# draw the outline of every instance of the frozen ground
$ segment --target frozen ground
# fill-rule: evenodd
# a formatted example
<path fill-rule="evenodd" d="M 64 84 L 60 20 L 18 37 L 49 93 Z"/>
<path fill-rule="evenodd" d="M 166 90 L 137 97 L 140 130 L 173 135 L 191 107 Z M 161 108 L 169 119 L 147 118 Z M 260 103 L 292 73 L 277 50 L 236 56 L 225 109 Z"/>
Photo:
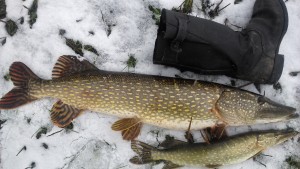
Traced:
<path fill-rule="evenodd" d="M 84 52 L 84 57 L 101 69 L 116 71 L 121 71 L 126 67 L 125 63 L 129 54 L 134 54 L 138 61 L 134 71 L 138 73 L 172 76 L 179 74 L 184 77 L 194 78 L 230 84 L 230 79 L 226 77 L 206 77 L 197 75 L 190 72 L 181 73 L 176 69 L 152 64 L 152 56 L 157 27 L 155 21 L 151 18 L 152 14 L 148 9 L 148 4 L 160 8 L 167 8 L 178 7 L 183 0 L 133 0 L 129 1 L 123 0 L 53 0 L 49 1 L 40 0 L 38 4 L 38 18 L 32 29 L 29 28 L 27 10 L 22 5 L 29 6 L 33 0 L 7 0 L 7 17 L 15 21 L 24 15 L 25 21 L 24 25 L 18 24 L 19 29 L 13 37 L 9 37 L 4 28 L 4 23 L 0 22 L 0 37 L 7 36 L 6 44 L 0 47 L 0 97 L 8 92 L 13 86 L 11 82 L 2 78 L 8 73 L 9 65 L 15 61 L 22 61 L 42 78 L 50 79 L 52 68 L 59 56 L 68 54 L 76 55 L 65 43 L 65 39 L 59 36 L 59 29 L 66 29 L 66 37 L 75 39 L 94 46 L 100 52 L 100 57 L 90 52 Z M 111 169 L 152 168 L 150 165 L 139 166 L 131 164 L 127 161 L 134 155 L 130 148 L 130 143 L 122 140 L 119 132 L 113 132 L 110 127 L 117 118 L 103 115 L 101 113 L 87 112 L 74 121 L 74 130 L 64 130 L 57 134 L 48 137 L 46 136 L 62 129 L 52 125 L 49 116 L 49 110 L 54 102 L 54 100 L 45 99 L 29 104 L 18 109 L 7 111 L 1 111 L 0 120 L 6 120 L 0 131 L 0 151 L 1 157 L 0 168 L 7 169 L 23 169 L 30 166 L 33 161 L 37 169 L 56 169 L 61 168 L 84 169 Z M 285 56 L 285 63 L 283 75 L 279 81 L 282 87 L 282 92 L 276 90 L 271 86 L 263 86 L 262 90 L 269 97 L 277 101 L 300 109 L 300 75 L 293 77 L 288 74 L 292 71 L 300 70 L 300 37 L 300 0 L 289 0 L 286 4 L 288 9 L 290 22 L 288 31 L 283 40 L 280 50 Z M 255 161 L 251 159 L 240 164 L 220 168 L 249 169 L 272 169 L 289 168 L 284 159 L 289 156 L 296 156 L 299 160 L 300 148 L 299 137 L 278 146 L 273 147 L 263 152 L 273 157 L 261 156 Z M 222 11 L 214 20 L 222 24 L 227 17 L 232 24 L 245 26 L 251 15 L 254 0 L 246 0 L 234 6 L 233 0 L 224 0 L 222 7 L 231 2 L 231 5 Z M 183 139 L 184 133 L 162 129 L 151 126 L 145 125 L 138 139 L 153 145 L 157 145 L 157 140 L 161 142 L 166 134 L 174 135 L 177 139 Z M 233 134 L 253 130 L 274 128 L 279 129 L 290 127 L 300 131 L 299 120 L 289 122 L 270 125 L 262 125 L 250 127 L 230 128 L 228 133 Z M 200 0 L 194 0 L 193 15 L 204 16 L 197 7 L 201 8 Z M 35 132 L 44 126 L 48 133 L 37 140 Z M 108 25 L 103 20 L 115 25 L 112 29 L 110 36 L 107 36 Z M 201 141 L 200 133 L 194 132 L 197 141 Z M 25 145 L 27 150 L 15 156 Z M 245 88 L 257 92 L 253 86 Z M 153 168 L 162 168 L 161 164 Z M 238 81 L 237 85 L 246 83 Z M 93 31 L 94 35 L 90 35 L 89 31 Z M 259 163 L 264 163 L 266 167 Z"/>

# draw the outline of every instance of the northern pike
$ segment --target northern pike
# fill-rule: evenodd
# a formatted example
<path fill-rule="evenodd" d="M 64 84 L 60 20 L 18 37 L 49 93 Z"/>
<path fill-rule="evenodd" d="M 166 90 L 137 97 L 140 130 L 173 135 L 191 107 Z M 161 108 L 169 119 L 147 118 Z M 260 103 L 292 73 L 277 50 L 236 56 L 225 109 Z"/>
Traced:
<path fill-rule="evenodd" d="M 52 80 L 45 80 L 40 78 L 36 75 L 24 64 L 20 62 L 14 62 L 10 68 L 10 75 L 15 87 L 0 99 L 0 109 L 10 109 L 15 108 L 35 100 L 48 97 L 61 99 L 53 105 L 51 112 L 51 119 L 54 124 L 60 127 L 64 127 L 68 125 L 85 110 L 90 110 L 104 113 L 122 118 L 112 125 L 112 129 L 116 131 L 122 131 L 123 139 L 130 140 L 138 136 L 143 123 L 145 123 L 169 129 L 186 130 L 191 122 L 191 130 L 196 130 L 221 124 L 228 126 L 251 125 L 251 124 L 276 122 L 286 120 L 297 117 L 294 108 L 282 105 L 274 102 L 261 95 L 235 88 L 219 84 L 194 80 L 128 73 L 119 73 L 100 70 L 86 60 L 80 61 L 74 56 L 61 56 L 55 65 L 52 72 Z"/>
<path fill-rule="evenodd" d="M 227 139 L 210 144 L 204 143 L 194 143 L 192 144 L 177 140 L 166 140 L 162 143 L 165 147 L 156 148 L 139 141 L 132 141 L 131 144 L 132 150 L 138 155 L 130 159 L 130 162 L 136 164 L 144 164 L 154 162 L 159 162 L 163 161 L 165 164 L 164 169 L 171 169 L 180 167 L 184 166 L 203 167 L 213 168 L 225 165 L 229 165 L 239 163 L 247 160 L 251 158 L 260 153 L 267 148 L 281 143 L 291 138 L 299 133 L 295 131 L 269 131 L 267 132 L 249 133 L 235 136 Z"/>

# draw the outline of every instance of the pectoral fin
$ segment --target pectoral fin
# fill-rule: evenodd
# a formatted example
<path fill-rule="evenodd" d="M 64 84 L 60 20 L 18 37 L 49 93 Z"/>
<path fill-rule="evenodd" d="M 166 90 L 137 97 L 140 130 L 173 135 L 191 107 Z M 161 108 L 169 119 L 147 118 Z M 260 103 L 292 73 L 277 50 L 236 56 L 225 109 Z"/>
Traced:
<path fill-rule="evenodd" d="M 137 118 L 126 118 L 119 120 L 114 123 L 111 128 L 115 131 L 122 131 L 122 135 L 124 140 L 132 140 L 136 138 L 139 134 L 142 126 L 141 120 Z"/>
<path fill-rule="evenodd" d="M 191 118 L 188 129 L 186 132 L 185 137 L 187 139 L 188 143 L 193 144 L 194 142 L 194 138 L 192 134 L 190 128 L 191 130 L 192 116 Z"/>
<path fill-rule="evenodd" d="M 213 143 L 215 141 L 222 140 L 228 137 L 227 134 L 226 129 L 225 131 L 226 125 L 224 124 L 220 125 L 217 125 L 213 127 L 211 127 L 208 131 L 210 135 L 210 139 Z"/>
<path fill-rule="evenodd" d="M 78 109 L 71 106 L 63 103 L 62 101 L 57 101 L 53 106 L 51 110 L 51 119 L 54 124 L 59 127 L 63 128 L 69 125 L 73 120 L 74 119 L 80 115 L 83 110 Z"/>
<path fill-rule="evenodd" d="M 182 166 L 175 164 L 169 161 L 168 161 L 166 162 L 165 163 L 165 164 L 163 168 L 161 169 L 173 169 L 177 168 L 182 167 Z"/>

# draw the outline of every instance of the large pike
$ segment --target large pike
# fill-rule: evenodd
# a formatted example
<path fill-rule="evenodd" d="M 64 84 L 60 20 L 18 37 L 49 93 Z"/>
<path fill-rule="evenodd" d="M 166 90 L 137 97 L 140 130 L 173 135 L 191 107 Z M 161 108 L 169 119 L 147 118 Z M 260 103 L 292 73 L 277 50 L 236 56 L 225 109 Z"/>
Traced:
<path fill-rule="evenodd" d="M 112 129 L 118 131 L 122 131 L 123 138 L 129 140 L 134 138 L 139 134 L 142 123 L 146 123 L 165 128 L 180 130 L 186 130 L 192 118 L 191 130 L 215 126 L 217 124 L 223 124 L 229 126 L 247 125 L 259 123 L 265 123 L 276 122 L 291 119 L 297 116 L 294 108 L 281 105 L 274 102 L 261 95 L 230 87 L 218 84 L 193 80 L 127 73 L 120 73 L 104 71 L 98 69 L 87 61 L 79 61 L 75 56 L 61 56 L 55 65 L 52 74 L 53 80 L 43 80 L 36 76 L 27 66 L 20 62 L 14 62 L 10 68 L 10 75 L 15 87 L 0 100 L 0 109 L 12 109 L 41 98 L 49 97 L 61 99 L 51 108 L 51 119 L 53 123 L 60 127 L 64 127 L 70 124 L 74 118 L 75 118 L 85 110 L 92 110 L 120 117 L 121 119 L 113 124 Z"/>
<path fill-rule="evenodd" d="M 201 167 L 205 166 L 211 168 L 227 165 L 239 163 L 245 161 L 254 156 L 258 154 L 267 148 L 281 143 L 285 141 L 298 134 L 298 132 L 294 131 L 267 131 L 269 132 L 249 133 L 232 137 L 225 140 L 210 144 L 203 143 L 199 143 L 191 144 L 176 140 L 167 140 L 162 143 L 164 147 L 157 149 L 142 142 L 136 141 L 132 141 L 131 146 L 133 151 L 139 155 L 134 157 L 129 161 L 135 164 L 144 164 L 152 162 L 157 162 L 164 161 L 165 163 L 164 169 L 170 169 L 177 168 L 183 166 L 190 166 Z"/>

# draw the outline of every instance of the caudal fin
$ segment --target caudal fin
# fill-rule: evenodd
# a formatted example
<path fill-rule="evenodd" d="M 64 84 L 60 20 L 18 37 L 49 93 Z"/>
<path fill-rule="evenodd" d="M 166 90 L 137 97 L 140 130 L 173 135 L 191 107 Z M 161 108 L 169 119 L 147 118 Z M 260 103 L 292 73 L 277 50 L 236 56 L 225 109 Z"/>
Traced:
<path fill-rule="evenodd" d="M 28 83 L 30 79 L 39 79 L 39 77 L 34 74 L 26 65 L 20 62 L 15 62 L 10 66 L 9 73 L 12 81 L 15 86 L 15 87 L 0 99 L 0 109 L 11 109 L 16 108 L 20 106 L 35 100 L 37 99 L 29 94 L 28 91 Z"/>
<path fill-rule="evenodd" d="M 131 147 L 134 152 L 138 154 L 138 156 L 135 156 L 129 160 L 131 163 L 136 164 L 144 164 L 149 163 L 155 161 L 152 159 L 151 152 L 153 150 L 155 150 L 155 148 L 142 142 L 133 140 L 131 143 Z"/>

